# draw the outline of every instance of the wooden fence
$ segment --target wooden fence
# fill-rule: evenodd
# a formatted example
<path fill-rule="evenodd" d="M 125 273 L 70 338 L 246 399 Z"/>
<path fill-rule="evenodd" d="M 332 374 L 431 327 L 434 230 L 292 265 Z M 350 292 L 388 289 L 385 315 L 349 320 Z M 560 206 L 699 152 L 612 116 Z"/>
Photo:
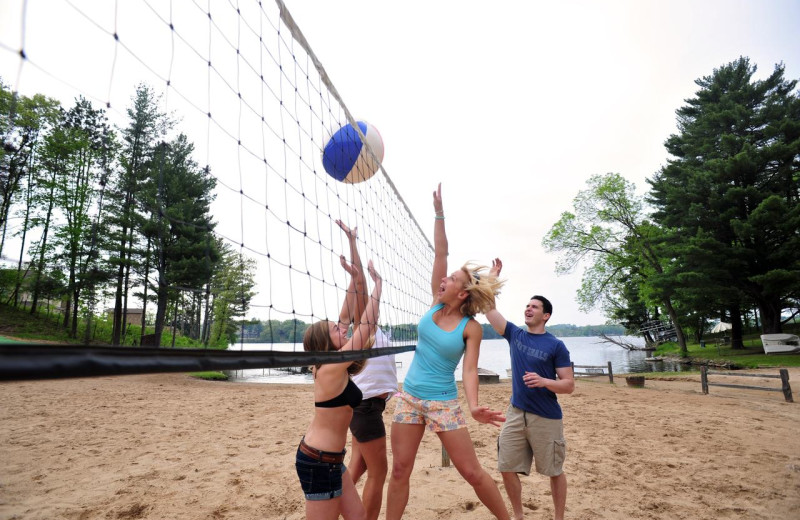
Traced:
<path fill-rule="evenodd" d="M 765 374 L 743 373 L 724 371 L 718 371 L 708 370 L 706 366 L 701 366 L 701 382 L 703 395 L 709 393 L 708 386 L 714 386 L 770 391 L 779 392 L 783 392 L 786 402 L 793 402 L 792 392 L 790 387 L 788 369 L 779 369 L 779 375 Z M 781 388 L 754 386 L 736 384 L 709 382 L 708 377 L 710 375 L 768 378 L 777 379 L 781 379 Z"/>
<path fill-rule="evenodd" d="M 587 377 L 603 375 L 608 375 L 610 383 L 613 383 L 613 372 L 611 362 L 609 361 L 606 366 L 602 365 L 576 365 L 571 363 L 575 377 Z M 581 371 L 575 371 L 576 368 L 584 369 Z"/>

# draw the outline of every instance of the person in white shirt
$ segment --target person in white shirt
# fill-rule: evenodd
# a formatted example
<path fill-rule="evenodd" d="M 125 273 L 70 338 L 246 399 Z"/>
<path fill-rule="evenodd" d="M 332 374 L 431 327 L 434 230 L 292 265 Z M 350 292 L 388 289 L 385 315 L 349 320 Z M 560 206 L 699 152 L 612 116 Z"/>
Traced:
<path fill-rule="evenodd" d="M 366 479 L 361 496 L 368 520 L 374 520 L 378 518 L 382 502 L 383 489 L 386 479 L 388 467 L 386 432 L 383 416 L 387 401 L 395 394 L 398 388 L 395 359 L 394 354 L 369 358 L 363 370 L 352 378 L 363 394 L 362 401 L 354 410 L 350 425 L 352 437 L 350 462 L 348 468 L 354 485 L 365 472 Z M 377 327 L 374 348 L 390 347 L 389 338 L 381 329 Z"/>

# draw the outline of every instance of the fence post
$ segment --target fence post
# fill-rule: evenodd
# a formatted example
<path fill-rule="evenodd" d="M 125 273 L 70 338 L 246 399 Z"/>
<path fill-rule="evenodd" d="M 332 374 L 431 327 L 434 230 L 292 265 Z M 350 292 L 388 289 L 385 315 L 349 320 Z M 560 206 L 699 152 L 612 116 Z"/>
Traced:
<path fill-rule="evenodd" d="M 614 384 L 613 383 L 613 374 L 612 365 L 610 361 L 608 361 L 607 364 L 608 368 L 608 372 L 610 383 Z"/>
<path fill-rule="evenodd" d="M 787 369 L 780 369 L 780 375 L 782 383 L 782 389 L 786 402 L 793 402 L 793 399 L 791 389 L 789 382 L 789 375 Z"/>
<path fill-rule="evenodd" d="M 707 368 L 705 365 L 701 366 L 701 377 L 702 393 L 704 394 L 708 394 L 708 381 Z"/>
<path fill-rule="evenodd" d="M 442 450 L 442 464 L 441 462 L 442 467 L 449 467 L 450 465 L 450 459 L 448 454 L 444 446 L 442 444 L 441 452 Z"/>

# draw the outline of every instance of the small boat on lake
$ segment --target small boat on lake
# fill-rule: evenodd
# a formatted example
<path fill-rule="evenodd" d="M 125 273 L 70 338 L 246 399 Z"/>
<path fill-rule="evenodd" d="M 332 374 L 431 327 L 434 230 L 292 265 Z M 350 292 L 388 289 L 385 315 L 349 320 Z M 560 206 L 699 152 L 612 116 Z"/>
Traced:
<path fill-rule="evenodd" d="M 800 352 L 800 339 L 797 335 L 791 334 L 763 334 L 761 337 L 763 347 L 765 354 L 790 353 Z"/>

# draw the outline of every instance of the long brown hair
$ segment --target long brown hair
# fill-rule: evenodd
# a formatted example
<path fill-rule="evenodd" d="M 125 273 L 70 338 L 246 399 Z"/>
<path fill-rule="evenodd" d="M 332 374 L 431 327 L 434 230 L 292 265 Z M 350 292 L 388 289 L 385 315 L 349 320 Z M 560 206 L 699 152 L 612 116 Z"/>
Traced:
<path fill-rule="evenodd" d="M 304 351 L 309 352 L 326 352 L 338 350 L 331 339 L 330 324 L 330 320 L 322 320 L 309 326 L 306 330 L 303 337 L 303 343 Z M 366 359 L 362 359 L 353 362 L 348 366 L 347 371 L 349 375 L 354 375 L 362 371 L 366 363 Z M 374 336 L 371 336 L 364 348 L 371 348 L 375 342 Z M 317 364 L 315 369 L 319 369 L 321 365 Z"/>

